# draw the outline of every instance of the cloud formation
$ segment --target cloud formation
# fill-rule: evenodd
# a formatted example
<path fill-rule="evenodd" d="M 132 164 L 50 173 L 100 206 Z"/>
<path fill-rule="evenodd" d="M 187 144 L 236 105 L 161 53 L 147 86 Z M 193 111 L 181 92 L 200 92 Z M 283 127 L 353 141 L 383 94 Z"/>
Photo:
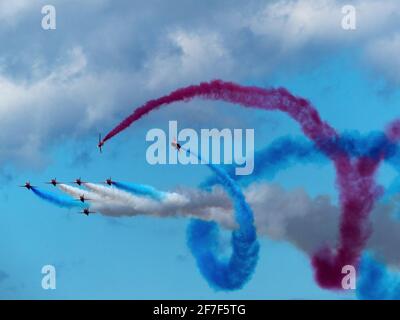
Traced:
<path fill-rule="evenodd" d="M 352 2 L 357 11 L 357 31 L 345 32 L 340 26 L 344 1 L 325 0 L 316 2 L 309 0 L 248 1 L 188 2 L 169 2 L 168 6 L 177 10 L 167 10 L 167 5 L 159 2 L 125 1 L 116 4 L 110 0 L 77 2 L 58 0 L 53 3 L 57 10 L 57 31 L 45 31 L 41 29 L 41 8 L 46 2 L 20 1 L 16 2 L 0 1 L 0 21 L 7 22 L 0 32 L 0 41 L 7 44 L 0 54 L 0 124 L 4 133 L 0 139 L 0 163 L 12 163 L 23 166 L 39 166 L 45 162 L 43 150 L 62 141 L 73 127 L 73 138 L 83 138 L 114 122 L 113 116 L 126 113 L 149 97 L 164 93 L 177 86 L 215 77 L 239 81 L 263 77 L 276 71 L 296 68 L 314 63 L 327 55 L 358 47 L 364 64 L 393 84 L 400 81 L 398 51 L 400 3 L 394 0 L 382 1 L 372 0 Z M 200 119 L 206 118 L 207 110 L 198 107 L 195 113 Z M 132 95 L 133 88 L 141 88 Z"/>

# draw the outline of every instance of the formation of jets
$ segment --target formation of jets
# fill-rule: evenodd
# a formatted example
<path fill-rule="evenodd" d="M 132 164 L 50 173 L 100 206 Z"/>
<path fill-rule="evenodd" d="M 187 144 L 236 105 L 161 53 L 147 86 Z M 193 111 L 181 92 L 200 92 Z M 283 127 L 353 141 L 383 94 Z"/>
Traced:
<path fill-rule="evenodd" d="M 56 186 L 60 184 L 62 184 L 63 183 L 56 180 L 58 179 L 54 178 L 47 182 L 44 183 L 49 184 Z M 70 183 L 74 183 L 80 186 L 81 186 L 88 182 L 86 182 L 81 179 L 82 178 L 77 178 L 77 179 Z M 115 183 L 114 182 L 111 177 L 102 182 L 103 183 L 111 186 Z M 31 185 L 29 181 L 28 180 L 25 184 L 20 186 L 21 187 L 27 188 L 29 190 L 36 186 L 33 186 Z M 91 200 L 85 198 L 83 194 L 80 198 L 81 199 L 76 199 L 83 202 L 86 200 Z"/>
<path fill-rule="evenodd" d="M 98 144 L 97 146 L 99 149 L 100 153 L 102 153 L 102 148 L 104 144 L 104 142 L 101 138 L 101 134 L 99 134 Z M 181 149 L 181 145 L 174 139 L 172 143 L 171 144 L 179 153 Z M 46 183 L 46 184 L 50 184 L 56 187 L 61 182 L 58 182 L 56 178 L 54 178 L 47 182 Z M 20 186 L 29 190 L 32 190 L 32 188 L 35 188 L 28 180 L 25 184 Z M 71 183 L 74 183 L 80 186 L 82 186 L 85 182 L 81 178 L 77 178 Z M 85 198 L 84 194 L 82 194 L 78 199 L 74 199 L 77 201 L 82 201 L 80 202 L 85 203 L 85 201 L 90 201 L 90 199 Z M 87 215 L 91 213 L 96 213 L 88 208 L 84 208 L 80 213 Z M 114 185 L 114 181 L 110 178 L 106 179 L 104 183 L 110 186 Z"/>
<path fill-rule="evenodd" d="M 30 185 L 32 184 L 28 181 L 23 185 L 18 186 L 21 187 L 31 190 L 37 186 Z M 81 201 L 83 203 L 87 202 L 85 201 L 90 201 L 91 199 L 86 198 L 84 194 L 82 194 L 78 199 L 74 199 L 77 201 Z M 60 182 L 55 178 L 47 182 L 44 183 L 49 184 L 56 186 L 60 184 Z M 92 214 L 90 213 L 95 213 L 95 211 L 92 211 L 88 208 L 84 208 L 80 213 L 87 215 Z M 80 186 L 85 183 L 81 178 L 77 178 L 72 182 Z M 114 182 L 110 178 L 106 180 L 106 183 L 110 185 Z"/>

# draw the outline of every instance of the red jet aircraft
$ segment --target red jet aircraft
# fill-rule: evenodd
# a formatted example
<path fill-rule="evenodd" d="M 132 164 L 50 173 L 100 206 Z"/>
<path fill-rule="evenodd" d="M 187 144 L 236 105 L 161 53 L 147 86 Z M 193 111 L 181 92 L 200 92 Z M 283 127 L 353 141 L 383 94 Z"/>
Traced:
<path fill-rule="evenodd" d="M 23 187 L 29 189 L 27 190 L 31 190 L 34 186 L 31 185 L 29 181 L 24 184 L 26 185 L 22 185 L 19 187 Z"/>
<path fill-rule="evenodd" d="M 45 183 L 48 184 L 53 184 L 51 185 L 55 186 L 60 183 L 56 180 L 56 178 L 55 178 L 53 179 L 52 179 L 48 182 Z"/>

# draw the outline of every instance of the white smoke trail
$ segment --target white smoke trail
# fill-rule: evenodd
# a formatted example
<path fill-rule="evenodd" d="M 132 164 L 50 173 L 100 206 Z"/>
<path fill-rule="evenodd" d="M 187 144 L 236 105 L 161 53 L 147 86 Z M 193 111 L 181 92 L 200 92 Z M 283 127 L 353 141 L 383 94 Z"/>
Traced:
<path fill-rule="evenodd" d="M 95 201 L 103 201 L 103 198 L 98 196 L 96 193 L 92 192 L 79 188 L 65 184 L 57 184 L 60 189 L 60 190 L 68 194 L 74 198 L 78 200 L 79 200 L 80 196 L 84 196 L 85 199 L 89 199 Z"/>
<path fill-rule="evenodd" d="M 265 183 L 255 183 L 247 187 L 244 191 L 246 199 L 254 211 L 255 224 L 259 235 L 282 241 L 288 241 L 310 256 L 324 244 L 334 245 L 337 239 L 340 213 L 338 207 L 331 203 L 330 196 L 320 196 L 312 198 L 302 189 L 294 190 L 289 192 L 278 186 Z M 166 198 L 160 201 L 154 200 L 147 197 L 137 196 L 116 188 L 95 184 L 88 183 L 84 185 L 90 191 L 65 185 L 60 186 L 60 189 L 76 198 L 81 195 L 94 200 L 90 205 L 91 209 L 104 215 L 116 217 L 125 216 L 145 215 L 163 217 L 193 217 L 209 221 L 214 221 L 231 230 L 236 227 L 232 213 L 232 206 L 228 197 L 220 187 L 215 187 L 209 192 L 197 189 L 180 188 L 174 192 L 166 193 Z M 392 216 L 399 200 L 392 203 L 377 204 L 372 215 L 373 232 L 368 243 L 368 249 L 372 250 L 383 260 L 391 265 L 400 266 L 400 252 L 397 247 L 400 242 L 400 224 L 395 221 Z"/>
<path fill-rule="evenodd" d="M 189 191 L 185 193 L 167 192 L 162 200 L 155 200 L 147 197 L 135 195 L 130 193 L 113 187 L 109 187 L 98 184 L 88 183 L 83 184 L 89 191 L 64 184 L 60 185 L 60 190 L 78 199 L 82 194 L 86 198 L 94 200 L 88 202 L 91 209 L 104 215 L 117 217 L 122 216 L 149 215 L 161 217 L 181 216 L 188 217 L 194 217 L 208 221 L 213 220 L 221 223 L 225 220 L 229 220 L 229 213 L 220 211 L 220 209 L 226 208 L 230 208 L 230 201 L 223 199 L 221 202 L 221 192 L 216 194 L 205 192 L 199 192 Z"/>

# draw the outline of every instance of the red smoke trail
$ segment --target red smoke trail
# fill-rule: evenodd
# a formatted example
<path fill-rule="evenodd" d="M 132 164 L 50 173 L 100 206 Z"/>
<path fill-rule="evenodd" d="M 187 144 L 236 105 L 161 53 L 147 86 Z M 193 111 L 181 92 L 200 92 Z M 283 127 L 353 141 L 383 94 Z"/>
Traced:
<path fill-rule="evenodd" d="M 147 102 L 138 108 L 105 136 L 102 142 L 105 142 L 122 131 L 145 115 L 162 106 L 181 101 L 188 101 L 194 98 L 200 98 L 208 100 L 219 100 L 236 104 L 251 108 L 255 108 L 267 110 L 279 110 L 287 113 L 301 125 L 305 134 L 315 141 L 319 138 L 331 138 L 336 135 L 335 131 L 328 125 L 320 119 L 318 112 L 313 108 L 307 100 L 293 96 L 285 88 L 273 89 L 264 89 L 256 87 L 250 87 L 242 86 L 229 82 L 224 82 L 219 80 L 215 80 L 210 82 L 204 82 L 198 85 L 194 85 L 178 89 L 167 95 Z"/>
<path fill-rule="evenodd" d="M 359 258 L 362 251 L 366 244 L 372 230 L 368 221 L 368 217 L 379 194 L 379 190 L 375 184 L 374 179 L 374 175 L 379 164 L 380 160 L 374 160 L 370 158 L 364 158 L 356 159 L 352 162 L 345 158 L 336 160 L 335 164 L 337 175 L 337 181 L 340 192 L 341 214 L 339 238 L 339 243 L 336 249 L 324 247 L 316 254 L 312 258 L 312 264 L 316 271 L 315 276 L 317 281 L 322 287 L 334 289 L 342 289 L 341 282 L 343 278 L 342 270 L 343 266 L 348 265 L 358 266 Z"/>
<path fill-rule="evenodd" d="M 299 123 L 304 134 L 308 137 L 334 162 L 337 175 L 337 182 L 340 194 L 341 208 L 340 234 L 337 248 L 323 248 L 312 257 L 312 264 L 315 269 L 315 276 L 318 283 L 324 288 L 341 289 L 341 281 L 343 277 L 341 271 L 343 266 L 348 265 L 357 266 L 360 254 L 365 245 L 370 233 L 368 222 L 368 216 L 379 193 L 374 181 L 374 174 L 381 160 L 362 159 L 350 159 L 348 155 L 336 148 L 334 144 L 325 144 L 327 140 L 340 138 L 335 130 L 322 120 L 314 107 L 307 100 L 294 96 L 284 88 L 274 89 L 267 89 L 243 86 L 232 83 L 216 80 L 178 89 L 167 95 L 147 102 L 138 108 L 105 136 L 103 143 L 121 132 L 133 123 L 152 111 L 175 102 L 188 101 L 194 98 L 199 98 L 209 100 L 218 100 L 240 105 L 246 107 L 267 110 L 278 110 L 286 113 Z"/>

